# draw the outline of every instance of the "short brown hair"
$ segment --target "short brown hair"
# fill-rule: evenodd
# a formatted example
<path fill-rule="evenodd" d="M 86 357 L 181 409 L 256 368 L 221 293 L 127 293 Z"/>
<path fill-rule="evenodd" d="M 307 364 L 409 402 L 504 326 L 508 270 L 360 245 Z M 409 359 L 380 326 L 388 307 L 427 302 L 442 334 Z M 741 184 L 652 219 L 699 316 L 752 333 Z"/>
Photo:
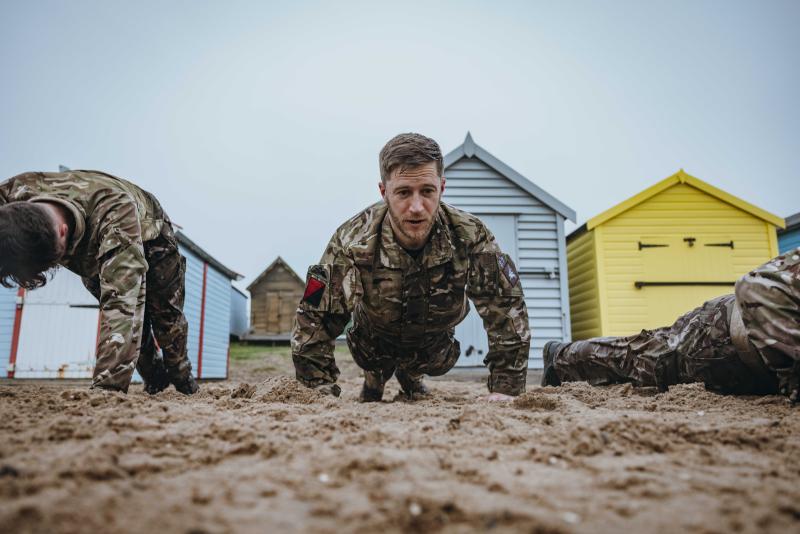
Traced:
<path fill-rule="evenodd" d="M 430 162 L 436 162 L 437 174 L 441 177 L 443 173 L 443 157 L 438 143 L 432 139 L 417 133 L 402 133 L 389 140 L 382 149 L 379 156 L 381 179 L 385 184 L 394 170 L 399 168 L 401 170 L 426 164 Z"/>
<path fill-rule="evenodd" d="M 0 207 L 0 284 L 6 287 L 20 286 L 26 289 L 34 289 L 44 285 L 47 280 L 46 272 L 55 266 L 62 255 L 58 242 L 57 233 L 54 225 L 42 206 L 27 202 L 13 202 Z"/>

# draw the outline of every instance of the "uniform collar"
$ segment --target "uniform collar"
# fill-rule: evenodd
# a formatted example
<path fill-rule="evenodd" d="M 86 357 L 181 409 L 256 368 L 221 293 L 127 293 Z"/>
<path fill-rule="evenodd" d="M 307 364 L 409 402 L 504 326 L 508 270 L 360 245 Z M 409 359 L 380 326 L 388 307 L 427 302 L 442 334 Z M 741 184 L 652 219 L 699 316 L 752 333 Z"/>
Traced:
<path fill-rule="evenodd" d="M 452 242 L 449 226 L 443 210 L 440 204 L 430 238 L 426 246 L 423 260 L 426 266 L 430 268 L 439 265 L 452 261 L 454 248 Z"/>
<path fill-rule="evenodd" d="M 431 232 L 429 239 L 425 246 L 420 262 L 429 268 L 451 261 L 453 257 L 453 247 L 449 230 L 443 210 L 440 204 Z M 383 222 L 381 232 L 379 256 L 380 263 L 386 267 L 398 269 L 403 268 L 413 261 L 396 240 L 387 209 Z"/>
<path fill-rule="evenodd" d="M 85 213 L 79 206 L 65 199 L 53 196 L 41 195 L 30 198 L 28 202 L 49 202 L 58 204 L 67 209 L 72 216 L 73 225 L 69 243 L 67 245 L 66 256 L 71 256 L 84 236 L 85 230 Z"/>
<path fill-rule="evenodd" d="M 396 241 L 389 217 L 388 208 L 381 227 L 380 243 L 378 253 L 380 262 L 383 266 L 396 269 L 400 269 L 406 266 L 410 259 L 403 249 Z"/>

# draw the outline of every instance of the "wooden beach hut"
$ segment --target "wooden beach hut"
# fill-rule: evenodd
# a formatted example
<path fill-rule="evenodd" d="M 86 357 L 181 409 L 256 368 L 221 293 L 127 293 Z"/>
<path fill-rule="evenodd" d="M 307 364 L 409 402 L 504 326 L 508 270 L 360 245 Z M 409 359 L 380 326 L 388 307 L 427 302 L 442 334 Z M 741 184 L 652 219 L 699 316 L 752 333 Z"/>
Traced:
<path fill-rule="evenodd" d="M 292 323 L 299 303 L 304 291 L 305 281 L 279 256 L 246 288 L 250 292 L 251 311 L 250 330 L 246 338 L 255 341 L 288 341 L 291 335 Z"/>
<path fill-rule="evenodd" d="M 564 220 L 575 220 L 575 212 L 474 142 L 469 132 L 463 143 L 444 157 L 446 185 L 443 201 L 478 216 L 491 230 L 503 250 L 512 257 L 517 265 L 527 304 L 532 335 L 529 368 L 542 368 L 541 356 L 544 343 L 550 340 L 565 341 L 570 340 L 569 307 Z M 487 335 L 479 316 L 471 304 L 470 313 L 456 329 L 456 338 L 460 341 L 462 353 L 457 366 L 480 366 L 488 351 Z"/>
<path fill-rule="evenodd" d="M 732 291 L 735 280 L 744 273 L 778 254 L 776 229 L 785 226 L 782 219 L 680 170 L 676 173 L 623 202 L 590 219 L 567 237 L 569 276 L 573 339 L 584 339 L 597 336 L 628 335 L 638 331 L 670 324 L 682 314 L 709 299 Z"/>

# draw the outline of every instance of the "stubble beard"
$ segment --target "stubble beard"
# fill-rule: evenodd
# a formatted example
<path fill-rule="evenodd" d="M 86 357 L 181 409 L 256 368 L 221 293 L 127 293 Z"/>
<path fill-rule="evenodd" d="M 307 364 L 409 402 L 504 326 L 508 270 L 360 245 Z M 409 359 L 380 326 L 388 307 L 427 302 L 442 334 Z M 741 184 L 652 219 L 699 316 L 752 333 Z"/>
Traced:
<path fill-rule="evenodd" d="M 405 239 L 401 240 L 396 238 L 401 246 L 415 250 L 424 247 L 428 239 L 433 226 L 433 218 L 429 219 L 424 227 L 410 233 L 404 226 L 402 219 L 396 216 L 390 203 L 388 213 L 391 220 L 393 230 Z"/>

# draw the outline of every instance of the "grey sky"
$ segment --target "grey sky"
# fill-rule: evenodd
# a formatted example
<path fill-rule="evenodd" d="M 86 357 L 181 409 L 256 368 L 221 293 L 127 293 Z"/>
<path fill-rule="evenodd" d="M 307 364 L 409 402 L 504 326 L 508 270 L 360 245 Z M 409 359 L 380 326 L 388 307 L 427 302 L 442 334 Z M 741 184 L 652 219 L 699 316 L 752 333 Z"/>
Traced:
<path fill-rule="evenodd" d="M 0 1 L 0 6 L 0 178 L 28 170 L 55 170 L 57 165 L 101 169 L 129 178 L 157 195 L 173 218 L 198 244 L 245 277 L 243 287 L 279 254 L 303 276 L 307 265 L 317 260 L 336 225 L 378 198 L 377 154 L 385 141 L 401 131 L 418 131 L 438 140 L 445 153 L 461 143 L 467 130 L 486 149 L 578 212 L 578 224 L 680 169 L 783 217 L 800 210 L 800 1 L 583 2 L 218 2 Z"/>

